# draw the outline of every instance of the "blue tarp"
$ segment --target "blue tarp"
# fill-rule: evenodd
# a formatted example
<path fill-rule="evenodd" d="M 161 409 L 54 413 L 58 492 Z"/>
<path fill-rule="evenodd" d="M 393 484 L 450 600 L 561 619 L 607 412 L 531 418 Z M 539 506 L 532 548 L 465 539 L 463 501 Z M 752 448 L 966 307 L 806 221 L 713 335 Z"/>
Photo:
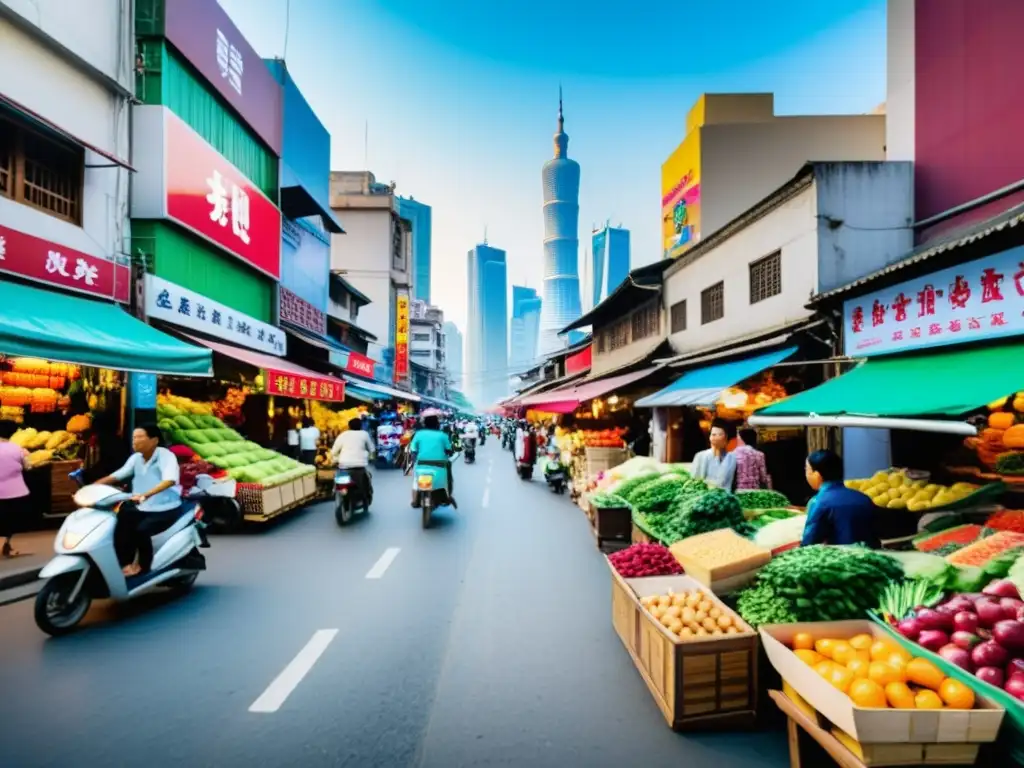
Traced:
<path fill-rule="evenodd" d="M 372 403 L 376 401 L 385 401 L 391 399 L 389 395 L 377 392 L 372 392 L 368 390 L 346 383 L 346 395 L 363 402 Z"/>
<path fill-rule="evenodd" d="M 792 355 L 797 351 L 797 347 L 788 347 L 759 355 L 693 369 L 686 372 L 672 384 L 653 394 L 636 401 L 635 406 L 642 407 L 698 406 L 713 405 L 719 398 L 722 391 L 743 381 L 781 362 Z"/>

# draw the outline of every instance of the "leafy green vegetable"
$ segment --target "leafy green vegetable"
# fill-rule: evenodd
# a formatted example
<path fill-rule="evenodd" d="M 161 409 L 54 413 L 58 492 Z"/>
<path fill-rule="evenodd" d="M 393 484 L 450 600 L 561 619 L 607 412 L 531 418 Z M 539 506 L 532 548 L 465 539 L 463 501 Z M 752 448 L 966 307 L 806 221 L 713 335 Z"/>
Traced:
<path fill-rule="evenodd" d="M 920 605 L 931 606 L 940 601 L 944 593 L 942 587 L 929 580 L 911 580 L 901 583 L 891 583 L 883 590 L 879 605 L 879 609 L 884 616 L 891 616 L 898 621 L 907 617 L 914 608 Z"/>
<path fill-rule="evenodd" d="M 713 489 L 699 495 L 682 500 L 679 509 L 683 538 L 725 528 L 731 528 L 744 534 L 748 528 L 737 498 L 729 492 L 719 489 Z"/>
<path fill-rule="evenodd" d="M 629 478 L 616 485 L 611 487 L 609 491 L 629 501 L 632 493 L 641 487 L 660 478 L 660 474 L 656 472 L 646 472 Z"/>
<path fill-rule="evenodd" d="M 792 609 L 792 605 L 790 600 L 779 595 L 770 587 L 766 585 L 759 585 L 744 590 L 740 593 L 737 602 L 737 611 L 744 619 L 748 623 L 755 627 L 767 624 L 782 624 L 797 623 L 799 619 Z"/>
<path fill-rule="evenodd" d="M 1008 452 L 997 455 L 995 466 L 997 473 L 1008 475 L 1019 475 L 1024 474 L 1024 453 L 1020 452 Z"/>
<path fill-rule="evenodd" d="M 631 496 L 630 501 L 638 511 L 647 514 L 666 511 L 683 490 L 687 482 L 685 478 L 672 474 L 660 477 L 656 480 L 638 487 Z"/>
<path fill-rule="evenodd" d="M 601 493 L 597 493 L 589 496 L 589 500 L 592 505 L 599 508 L 628 508 L 630 505 L 621 497 L 613 494 Z"/>
<path fill-rule="evenodd" d="M 925 553 L 913 551 L 901 552 L 890 551 L 884 554 L 897 561 L 902 567 L 904 576 L 909 579 L 919 579 L 929 581 L 939 585 L 944 584 L 952 567 L 943 557 L 929 553 Z"/>
<path fill-rule="evenodd" d="M 737 492 L 736 496 L 742 509 L 746 510 L 753 509 L 765 509 L 790 506 L 790 502 L 788 498 L 778 492 L 770 490 L 742 490 Z"/>

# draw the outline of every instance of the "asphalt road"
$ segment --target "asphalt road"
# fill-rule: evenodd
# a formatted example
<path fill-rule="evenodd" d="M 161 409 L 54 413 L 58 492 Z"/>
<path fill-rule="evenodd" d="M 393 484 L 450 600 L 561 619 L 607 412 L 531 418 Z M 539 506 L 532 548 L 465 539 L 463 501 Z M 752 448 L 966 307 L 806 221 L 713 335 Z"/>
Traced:
<path fill-rule="evenodd" d="M 397 472 L 376 472 L 374 510 L 344 530 L 336 527 L 330 505 L 320 505 L 260 532 L 213 538 L 206 571 L 191 594 L 177 600 L 155 595 L 130 606 L 94 605 L 81 632 L 56 640 L 46 639 L 33 624 L 31 600 L 0 607 L 0 765 L 9 768 L 60 766 L 318 767 L 463 766 L 632 766 L 677 768 L 680 764 L 765 767 L 788 764 L 784 731 L 680 736 L 669 730 L 611 626 L 609 575 L 578 508 L 547 490 L 539 476 L 530 484 L 515 477 L 510 455 L 492 440 L 478 454 L 478 464 L 455 469 L 459 511 L 442 510 L 433 529 L 422 531 L 418 512 L 408 507 L 410 481 Z"/>

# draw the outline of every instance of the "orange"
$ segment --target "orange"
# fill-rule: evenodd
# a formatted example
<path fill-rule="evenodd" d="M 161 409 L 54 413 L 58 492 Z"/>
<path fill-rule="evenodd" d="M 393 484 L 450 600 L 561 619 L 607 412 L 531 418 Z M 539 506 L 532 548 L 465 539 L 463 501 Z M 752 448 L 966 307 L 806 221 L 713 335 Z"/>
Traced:
<path fill-rule="evenodd" d="M 931 690 L 920 690 L 915 697 L 915 705 L 917 709 L 942 709 L 943 703 L 938 694 Z"/>
<path fill-rule="evenodd" d="M 834 662 L 826 659 L 817 663 L 814 667 L 815 672 L 827 680 L 830 678 L 832 671 L 835 666 Z"/>
<path fill-rule="evenodd" d="M 852 673 L 855 678 L 868 678 L 869 674 L 870 662 L 864 660 L 860 658 L 855 658 L 846 665 L 848 670 Z"/>
<path fill-rule="evenodd" d="M 912 657 L 910 653 L 899 647 L 893 646 L 892 650 L 888 657 L 881 660 L 890 663 L 894 663 L 904 665 L 911 660 Z"/>
<path fill-rule="evenodd" d="M 871 680 L 865 679 L 859 679 L 852 682 L 849 686 L 848 695 L 856 706 L 868 708 L 885 708 L 887 704 L 886 694 L 882 686 Z"/>
<path fill-rule="evenodd" d="M 874 641 L 873 637 L 868 634 L 859 634 L 850 639 L 848 642 L 850 646 L 859 651 L 869 651 Z"/>
<path fill-rule="evenodd" d="M 940 687 L 945 677 L 945 675 L 935 665 L 923 658 L 913 658 L 906 666 L 906 679 L 915 684 L 936 692 Z"/>
<path fill-rule="evenodd" d="M 813 667 L 825 658 L 813 650 L 803 649 L 798 649 L 793 652 L 799 659 L 808 665 Z"/>
<path fill-rule="evenodd" d="M 850 686 L 855 681 L 852 673 L 844 667 L 834 664 L 832 670 L 828 678 L 826 678 L 831 685 L 842 692 L 847 692 Z"/>
<path fill-rule="evenodd" d="M 941 684 L 938 691 L 940 698 L 949 708 L 966 710 L 973 709 L 975 702 L 975 695 L 971 688 L 952 678 L 946 678 Z"/>
<path fill-rule="evenodd" d="M 837 641 L 833 647 L 832 652 L 832 658 L 835 662 L 844 666 L 850 661 L 856 657 L 856 651 L 847 643 L 843 641 Z"/>
<path fill-rule="evenodd" d="M 895 650 L 894 646 L 890 643 L 883 640 L 878 640 L 873 643 L 870 648 L 871 661 L 886 661 Z"/>
<path fill-rule="evenodd" d="M 800 632 L 793 637 L 792 646 L 794 650 L 812 650 L 814 647 L 814 641 L 812 636 L 808 633 L 804 632 Z"/>
<path fill-rule="evenodd" d="M 814 642 L 814 649 L 821 655 L 826 658 L 831 659 L 833 655 L 834 648 L 838 641 L 831 639 L 822 639 Z"/>
<path fill-rule="evenodd" d="M 872 662 L 869 667 L 868 672 L 868 678 L 883 687 L 893 682 L 905 682 L 906 678 L 902 670 L 892 665 L 881 662 Z"/>
<path fill-rule="evenodd" d="M 885 686 L 885 692 L 887 700 L 890 706 L 894 708 L 905 709 L 913 709 L 916 707 L 914 694 L 908 686 L 902 682 L 891 682 Z"/>

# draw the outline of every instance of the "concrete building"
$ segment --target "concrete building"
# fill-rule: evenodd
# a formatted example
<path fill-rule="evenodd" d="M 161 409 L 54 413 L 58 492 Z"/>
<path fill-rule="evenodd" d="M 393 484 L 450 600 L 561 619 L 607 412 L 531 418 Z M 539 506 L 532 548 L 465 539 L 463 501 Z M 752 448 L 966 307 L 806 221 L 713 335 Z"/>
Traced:
<path fill-rule="evenodd" d="M 703 94 L 687 116 L 684 139 L 662 166 L 663 257 L 676 257 L 760 201 L 792 177 L 808 161 L 879 161 L 885 159 L 886 115 L 778 116 L 774 114 L 774 96 L 763 94 Z"/>
<path fill-rule="evenodd" d="M 117 0 L 5 0 L 0 3 L 0 242 L 8 245 L 0 271 L 44 282 L 61 282 L 62 272 L 68 271 L 67 289 L 129 301 L 129 112 L 135 84 L 135 38 L 131 5 Z M 90 265 L 120 283 L 101 293 L 94 281 L 80 288 L 72 277 L 80 256 L 97 260 Z M 39 248 L 44 262 L 48 250 L 69 259 L 60 272 L 49 269 L 41 275 L 32 275 Z M 34 244 L 16 248 L 15 241 Z"/>
<path fill-rule="evenodd" d="M 410 223 L 412 234 L 411 248 L 413 281 L 412 298 L 430 304 L 431 297 L 432 225 L 432 210 L 430 206 L 410 198 L 398 197 L 398 212 L 400 217 Z"/>
<path fill-rule="evenodd" d="M 359 321 L 360 309 L 370 304 L 370 299 L 357 289 L 340 274 L 331 272 L 329 283 L 329 297 L 327 314 L 328 320 L 328 335 L 349 349 L 365 356 L 371 343 L 377 340 L 375 336 L 360 326 Z"/>
<path fill-rule="evenodd" d="M 464 374 L 466 389 L 471 399 L 480 407 L 488 407 L 504 397 L 508 390 L 507 319 L 507 272 L 506 251 L 481 243 L 468 252 L 468 307 L 467 350 Z"/>
<path fill-rule="evenodd" d="M 410 349 L 409 354 L 415 391 L 421 394 L 447 400 L 448 380 L 443 313 L 439 308 L 430 306 L 423 301 L 415 300 L 410 303 Z"/>
<path fill-rule="evenodd" d="M 461 391 L 464 387 L 462 377 L 464 368 L 463 357 L 463 335 L 454 322 L 445 321 L 442 328 L 445 339 L 446 363 L 450 388 Z"/>
<path fill-rule="evenodd" d="M 332 171 L 330 185 L 330 206 L 344 219 L 346 234 L 332 235 L 331 270 L 343 270 L 348 281 L 371 301 L 360 310 L 360 326 L 377 338 L 368 345 L 368 355 L 384 366 L 377 366 L 378 372 L 389 369 L 393 362 L 396 326 L 396 300 L 399 295 L 410 295 L 413 283 L 411 223 L 399 215 L 399 206 L 394 184 L 380 184 L 370 171 Z"/>
<path fill-rule="evenodd" d="M 530 369 L 537 364 L 542 301 L 534 288 L 512 285 L 512 311 L 510 323 L 509 372 L 513 377 Z"/>
<path fill-rule="evenodd" d="M 558 335 L 560 330 L 581 315 L 581 302 L 578 251 L 580 165 L 567 156 L 569 137 L 564 130 L 564 118 L 560 91 L 557 130 L 554 136 L 554 157 L 545 163 L 542 170 L 544 231 L 544 275 L 540 351 L 545 354 L 564 348 L 570 341 Z"/>
<path fill-rule="evenodd" d="M 592 248 L 591 268 L 592 306 L 595 306 L 605 299 L 630 273 L 630 231 L 621 227 L 612 227 L 606 223 L 605 227 L 592 232 L 591 244 Z"/>

